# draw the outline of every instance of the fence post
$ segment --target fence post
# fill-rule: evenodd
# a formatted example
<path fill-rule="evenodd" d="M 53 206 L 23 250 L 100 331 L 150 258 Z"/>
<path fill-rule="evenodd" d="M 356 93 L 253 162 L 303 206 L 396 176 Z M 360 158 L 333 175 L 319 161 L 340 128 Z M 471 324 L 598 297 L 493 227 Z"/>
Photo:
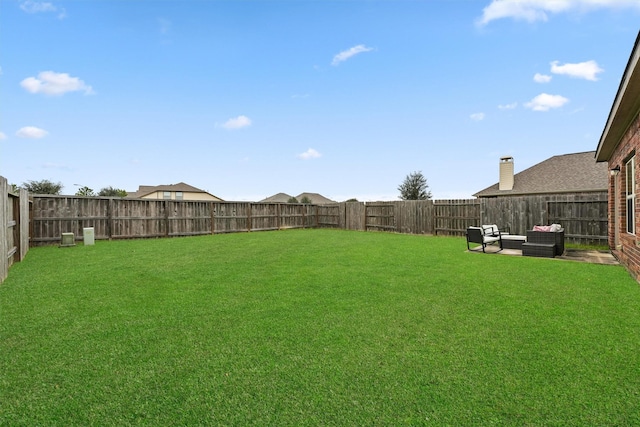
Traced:
<path fill-rule="evenodd" d="M 14 254 L 14 261 L 22 261 L 21 254 L 22 250 L 21 246 L 22 242 L 21 237 L 21 228 L 22 230 L 20 211 L 20 200 L 19 196 L 17 198 L 12 196 L 12 206 L 14 222 L 13 236 L 13 240 L 16 250 Z"/>
<path fill-rule="evenodd" d="M 165 238 L 169 236 L 170 227 L 169 214 L 169 200 L 164 200 L 163 206 L 164 210 L 165 234 Z"/>
<path fill-rule="evenodd" d="M 281 217 L 280 219 L 281 212 L 280 208 L 280 204 L 279 202 L 276 206 L 276 226 L 278 230 L 281 228 Z"/>
<path fill-rule="evenodd" d="M 2 283 L 6 278 L 8 274 L 8 247 L 7 243 L 8 235 L 8 223 L 7 219 L 8 199 L 8 186 L 6 178 L 0 176 L 0 283 Z"/>
<path fill-rule="evenodd" d="M 211 218 L 211 234 L 215 234 L 216 232 L 216 202 L 209 202 L 210 210 L 209 215 Z"/>
<path fill-rule="evenodd" d="M 20 243 L 19 260 L 24 260 L 29 249 L 30 231 L 31 231 L 30 222 L 30 203 L 28 195 L 28 191 L 24 189 L 19 189 L 19 206 L 20 230 Z"/>
<path fill-rule="evenodd" d="M 106 236 L 108 240 L 112 240 L 113 232 L 113 209 L 114 199 L 110 198 L 108 201 L 107 206 L 107 221 L 105 229 L 107 236 Z"/>

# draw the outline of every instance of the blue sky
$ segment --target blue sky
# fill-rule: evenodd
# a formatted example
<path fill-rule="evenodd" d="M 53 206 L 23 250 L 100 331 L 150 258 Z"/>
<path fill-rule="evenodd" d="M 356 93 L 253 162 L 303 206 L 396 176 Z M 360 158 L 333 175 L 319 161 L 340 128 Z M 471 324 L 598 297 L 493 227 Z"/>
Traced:
<path fill-rule="evenodd" d="M 640 3 L 636 0 L 183 0 L 80 0 L 70 1 L 0 0 L 0 174 L 13 183 L 46 179 L 64 184 L 63 194 L 74 194 L 80 185 L 97 190 L 109 186 L 134 191 L 140 186 L 185 182 L 228 200 L 259 200 L 277 193 L 317 192 L 339 202 L 354 197 L 361 201 L 398 199 L 398 186 L 410 172 L 422 171 L 435 198 L 465 198 L 497 182 L 499 157 L 513 155 L 516 173 L 555 155 L 595 150 L 640 25 Z"/>

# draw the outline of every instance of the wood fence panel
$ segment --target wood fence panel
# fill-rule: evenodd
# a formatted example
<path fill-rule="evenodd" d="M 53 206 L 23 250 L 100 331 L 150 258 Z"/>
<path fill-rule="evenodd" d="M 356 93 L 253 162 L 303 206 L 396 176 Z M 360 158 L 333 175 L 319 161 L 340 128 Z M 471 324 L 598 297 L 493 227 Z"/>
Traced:
<path fill-rule="evenodd" d="M 421 200 L 417 201 L 402 201 L 394 202 L 396 207 L 395 216 L 396 214 L 396 231 L 401 233 L 410 234 L 434 234 L 433 220 L 434 214 L 434 203 L 430 200 Z"/>
<path fill-rule="evenodd" d="M 0 283 L 4 281 L 8 275 L 9 263 L 9 258 L 8 254 L 11 243 L 8 242 L 9 236 L 13 241 L 13 234 L 9 228 L 8 219 L 9 202 L 8 183 L 6 178 L 0 176 L 0 225 L 1 229 L 0 242 Z"/>
<path fill-rule="evenodd" d="M 570 242 L 578 243 L 604 245 L 608 244 L 608 221 L 607 217 L 608 209 L 608 201 L 556 201 L 554 202 L 547 202 L 548 223 L 557 223 L 562 225 L 565 229 L 565 239 Z"/>
<path fill-rule="evenodd" d="M 204 201 L 181 201 L 165 200 L 168 223 L 168 236 L 187 236 L 207 234 L 211 234 L 211 203 Z"/>
<path fill-rule="evenodd" d="M 302 228 L 303 224 L 304 224 L 303 213 L 299 208 L 301 205 L 297 204 L 287 203 L 285 204 L 281 204 L 279 209 L 280 213 L 279 219 L 280 227 L 281 229 L 296 228 Z"/>
<path fill-rule="evenodd" d="M 214 233 L 246 232 L 250 231 L 250 211 L 249 207 L 250 203 L 246 202 L 214 202 Z"/>
<path fill-rule="evenodd" d="M 167 217 L 166 207 L 164 200 L 139 199 L 111 199 L 110 208 L 110 230 L 112 239 L 140 238 L 163 237 L 168 236 Z"/>
<path fill-rule="evenodd" d="M 293 228 L 302 228 L 315 227 L 316 223 L 316 205 L 304 204 L 292 204 L 289 203 L 280 205 L 280 229 Z"/>
<path fill-rule="evenodd" d="M 344 202 L 345 210 L 345 218 L 344 222 L 345 226 L 344 228 L 348 230 L 364 231 L 366 230 L 365 223 L 366 207 L 365 203 L 361 202 Z"/>
<path fill-rule="evenodd" d="M 608 197 L 607 192 L 593 192 L 595 193 L 557 194 L 492 198 L 482 198 L 481 220 L 480 224 L 495 224 L 504 229 L 509 229 L 510 233 L 524 235 L 536 225 L 548 225 L 552 223 L 560 223 L 565 229 L 565 237 L 571 236 L 568 241 L 575 243 L 593 244 L 599 242 L 606 245 L 606 240 L 608 223 L 607 210 Z"/>
<path fill-rule="evenodd" d="M 341 228 L 340 213 L 340 204 L 335 204 L 331 205 L 317 205 L 317 214 L 318 218 L 317 222 L 317 226 L 321 228 Z"/>
<path fill-rule="evenodd" d="M 279 208 L 277 203 L 258 203 L 254 204 L 251 204 L 251 231 L 260 231 L 275 230 L 279 229 Z"/>
<path fill-rule="evenodd" d="M 460 236 L 464 236 L 468 227 L 478 225 L 480 216 L 480 200 L 474 199 L 468 200 L 438 200 L 434 201 L 434 234 L 439 235 Z"/>
<path fill-rule="evenodd" d="M 396 202 L 378 202 L 374 203 L 367 203 L 365 206 L 365 231 L 396 231 L 396 219 L 395 215 L 396 207 Z"/>
<path fill-rule="evenodd" d="M 78 220 L 75 224 L 75 228 L 69 231 L 74 232 L 76 239 L 82 239 L 84 234 L 83 229 L 89 227 L 94 228 L 94 237 L 97 239 L 107 239 L 111 237 L 108 232 L 109 226 L 109 217 L 110 199 L 106 198 L 92 198 L 76 197 L 74 203 L 74 214 Z"/>
<path fill-rule="evenodd" d="M 76 240 L 82 239 L 84 227 L 94 227 L 96 238 L 109 238 L 105 231 L 108 219 L 107 213 L 108 207 L 108 199 L 101 199 L 70 196 L 48 196 L 46 197 L 33 197 L 33 203 L 32 210 L 33 214 L 32 223 L 33 235 L 31 240 L 33 244 L 59 242 L 63 233 L 73 233 Z"/>

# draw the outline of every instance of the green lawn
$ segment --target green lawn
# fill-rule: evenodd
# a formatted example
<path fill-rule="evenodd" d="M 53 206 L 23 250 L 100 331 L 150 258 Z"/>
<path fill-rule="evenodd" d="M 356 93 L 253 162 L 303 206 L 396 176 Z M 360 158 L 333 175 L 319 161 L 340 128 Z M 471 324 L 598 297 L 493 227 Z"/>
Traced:
<path fill-rule="evenodd" d="M 331 230 L 294 230 L 167 239 L 99 242 L 94 246 L 33 248 L 23 262 L 14 265 L 0 291 L 0 425 L 155 425 L 317 426 L 476 425 L 550 426 L 640 425 L 640 287 L 622 267 L 533 258 L 467 253 L 465 239 Z"/>

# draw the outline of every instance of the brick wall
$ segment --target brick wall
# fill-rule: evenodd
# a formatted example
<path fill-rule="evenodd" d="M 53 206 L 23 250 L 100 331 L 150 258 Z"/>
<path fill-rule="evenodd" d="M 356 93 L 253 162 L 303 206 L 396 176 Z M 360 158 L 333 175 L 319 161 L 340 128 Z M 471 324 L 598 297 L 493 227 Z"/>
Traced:
<path fill-rule="evenodd" d="M 640 281 L 640 223 L 640 196 L 638 192 L 640 188 L 640 182 L 638 178 L 640 169 L 640 114 L 633 121 L 613 155 L 609 160 L 609 170 L 620 166 L 620 172 L 616 175 L 610 176 L 609 195 L 609 244 L 614 254 L 636 279 Z M 636 155 L 635 166 L 636 197 L 635 210 L 636 235 L 626 233 L 626 163 L 632 155 Z M 614 216 L 616 198 L 619 205 L 619 217 L 616 224 Z M 614 235 L 616 225 L 618 227 L 619 243 L 616 247 Z M 617 183 L 617 194 L 615 192 Z"/>

